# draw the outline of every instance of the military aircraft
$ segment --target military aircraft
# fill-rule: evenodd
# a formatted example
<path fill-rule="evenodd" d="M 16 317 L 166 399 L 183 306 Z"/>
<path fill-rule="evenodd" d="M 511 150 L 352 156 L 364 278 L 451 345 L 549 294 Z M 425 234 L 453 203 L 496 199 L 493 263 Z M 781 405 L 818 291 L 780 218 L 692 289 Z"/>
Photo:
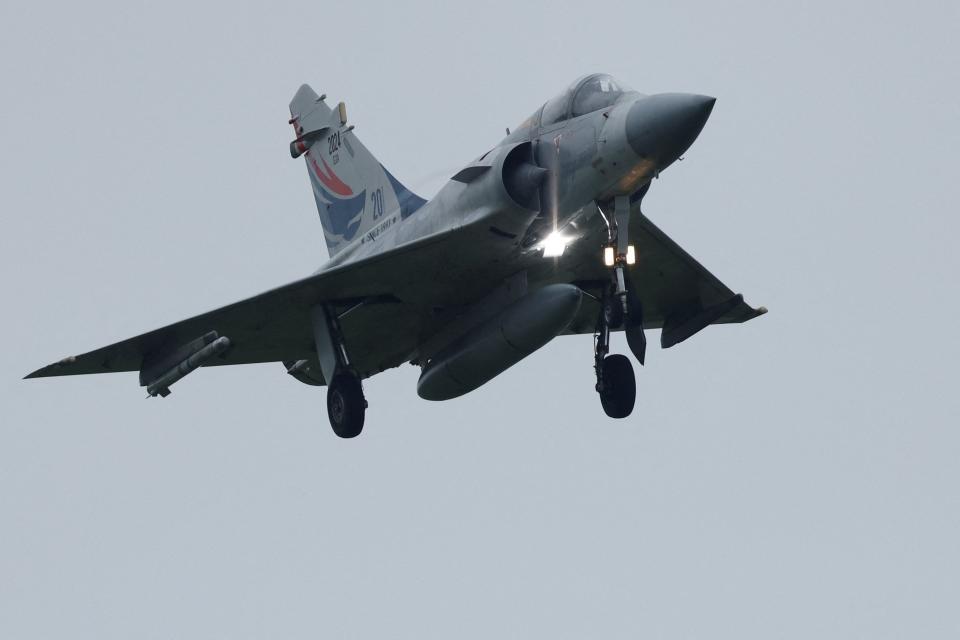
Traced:
<path fill-rule="evenodd" d="M 82 355 L 69 357 L 29 374 L 28 378 L 137 370 L 149 396 L 168 396 L 173 383 L 200 367 L 281 361 L 288 375 L 308 385 L 327 386 L 327 410 L 334 433 L 346 439 L 362 432 L 367 405 L 361 380 L 406 362 L 422 367 L 416 391 L 424 400 L 448 400 L 474 390 L 561 334 L 592 334 L 597 393 L 607 416 L 623 419 L 633 411 L 637 386 L 629 357 L 609 354 L 611 332 L 624 331 L 630 351 L 643 365 L 646 347 L 645 329 L 661 328 L 661 347 L 669 348 L 712 324 L 745 322 L 766 312 L 766 308 L 752 308 L 661 231 L 640 210 L 652 180 L 682 156 L 700 134 L 714 106 L 715 97 L 677 93 L 646 95 L 626 89 L 607 74 L 590 74 L 547 102 L 493 147 L 459 169 L 429 202 L 409 191 L 359 142 L 342 102 L 334 107 L 304 84 L 289 103 L 295 138 L 289 145 L 291 157 L 305 159 L 330 258 L 315 274 L 233 304 Z"/>

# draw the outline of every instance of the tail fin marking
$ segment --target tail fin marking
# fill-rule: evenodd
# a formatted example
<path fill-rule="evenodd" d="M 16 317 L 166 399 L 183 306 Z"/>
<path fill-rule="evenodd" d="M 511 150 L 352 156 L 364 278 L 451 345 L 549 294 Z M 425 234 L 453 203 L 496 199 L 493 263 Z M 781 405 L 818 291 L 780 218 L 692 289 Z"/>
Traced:
<path fill-rule="evenodd" d="M 422 206 L 425 201 L 411 192 L 380 164 L 353 133 L 352 127 L 345 127 L 339 111 L 331 109 L 308 85 L 303 85 L 290 103 L 291 121 L 298 138 L 291 144 L 291 155 L 304 155 L 329 252 L 332 256 L 353 240 L 361 236 L 378 224 L 382 216 L 399 211 L 402 218 L 406 218 Z"/>

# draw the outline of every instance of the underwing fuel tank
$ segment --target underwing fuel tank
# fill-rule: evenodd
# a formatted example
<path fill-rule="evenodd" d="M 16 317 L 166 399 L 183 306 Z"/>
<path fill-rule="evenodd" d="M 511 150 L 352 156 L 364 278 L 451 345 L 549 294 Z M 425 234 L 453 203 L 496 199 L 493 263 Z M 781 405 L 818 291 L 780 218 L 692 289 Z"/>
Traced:
<path fill-rule="evenodd" d="M 437 355 L 425 366 L 417 385 L 418 396 L 428 400 L 446 400 L 460 396 L 479 387 L 535 351 L 566 329 L 578 311 L 581 300 L 581 290 L 575 286 L 566 284 L 554 284 L 542 288 L 527 295 L 509 306 L 502 312 L 473 329 Z"/>

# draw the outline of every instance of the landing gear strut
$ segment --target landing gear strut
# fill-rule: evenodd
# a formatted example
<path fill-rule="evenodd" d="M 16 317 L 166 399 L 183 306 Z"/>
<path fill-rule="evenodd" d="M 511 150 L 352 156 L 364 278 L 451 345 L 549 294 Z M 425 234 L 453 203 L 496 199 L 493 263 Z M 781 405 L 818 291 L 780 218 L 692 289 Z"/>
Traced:
<path fill-rule="evenodd" d="M 620 305 L 624 315 L 629 313 L 625 267 L 634 264 L 637 259 L 633 245 L 629 245 L 629 226 L 631 209 L 630 196 L 622 195 L 614 197 L 614 210 L 612 215 L 604 211 L 598 202 L 597 207 L 607 225 L 608 237 L 608 242 L 604 249 L 604 261 L 607 267 L 612 267 L 612 278 L 614 290 L 614 294 Z"/>
<path fill-rule="evenodd" d="M 324 379 L 327 383 L 327 405 L 329 420 L 334 433 L 341 438 L 353 438 L 360 434 L 363 428 L 367 403 L 364 397 L 360 378 L 351 366 L 340 329 L 337 315 L 330 309 L 318 304 L 312 311 L 312 320 L 318 359 Z"/>
<path fill-rule="evenodd" d="M 608 294 L 603 297 L 603 306 L 594 340 L 594 364 L 597 382 L 595 388 L 599 394 L 604 411 L 611 418 L 624 418 L 630 415 L 634 407 L 636 395 L 636 383 L 632 365 L 628 357 L 620 354 L 608 355 L 611 326 L 608 322 L 608 316 L 612 313 L 611 309 L 620 309 L 619 300 Z M 622 312 L 619 317 L 622 323 Z"/>
<path fill-rule="evenodd" d="M 614 330 L 619 329 L 623 326 L 625 316 L 622 304 L 619 298 L 613 295 L 606 295 L 603 299 L 603 306 L 602 310 L 603 316 L 603 320 L 609 330 Z"/>
<path fill-rule="evenodd" d="M 639 313 L 639 304 L 629 304 L 625 270 L 626 266 L 634 263 L 636 257 L 632 246 L 628 245 L 628 227 L 630 215 L 630 201 L 628 196 L 617 196 L 614 201 L 614 211 L 612 216 L 600 210 L 608 226 L 608 243 L 604 250 L 604 260 L 607 266 L 612 268 L 611 284 L 605 292 L 601 301 L 601 311 L 594 340 L 596 385 L 605 413 L 611 418 L 625 418 L 632 412 L 636 397 L 636 383 L 632 364 L 626 355 L 609 355 L 610 331 L 626 326 L 630 347 L 643 364 L 645 343 L 640 348 L 638 340 L 643 340 L 642 320 Z"/>

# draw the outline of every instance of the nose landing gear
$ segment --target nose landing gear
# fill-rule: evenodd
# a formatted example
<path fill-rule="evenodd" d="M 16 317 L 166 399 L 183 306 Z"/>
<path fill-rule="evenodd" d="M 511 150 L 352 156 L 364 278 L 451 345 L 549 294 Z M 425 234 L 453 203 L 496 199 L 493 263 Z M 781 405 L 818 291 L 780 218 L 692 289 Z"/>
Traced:
<path fill-rule="evenodd" d="M 623 306 L 619 298 L 613 295 L 608 295 L 603 298 L 602 306 L 603 321 L 610 330 L 620 329 L 624 323 L 625 315 Z"/>
<path fill-rule="evenodd" d="M 604 411 L 609 417 L 620 419 L 631 415 L 636 399 L 636 383 L 633 367 L 628 357 L 620 354 L 609 355 L 610 330 L 625 328 L 629 346 L 643 365 L 645 346 L 639 301 L 627 289 L 625 267 L 634 263 L 636 259 L 633 247 L 628 244 L 628 228 L 630 213 L 630 196 L 617 196 L 614 201 L 614 215 L 610 216 L 601 212 L 607 222 L 609 242 L 604 251 L 604 261 L 608 267 L 612 267 L 611 284 L 601 300 L 602 307 L 594 340 L 594 364 L 597 382 L 595 388 L 599 394 Z"/>
<path fill-rule="evenodd" d="M 594 340 L 594 364 L 597 382 L 595 388 L 599 395 L 604 411 L 609 417 L 620 419 L 630 415 L 634 407 L 636 395 L 636 383 L 632 365 L 628 357 L 620 354 L 608 355 L 611 325 L 608 320 L 611 309 L 621 309 L 619 302 L 614 296 L 604 295 L 603 306 Z M 621 312 L 620 321 L 624 318 Z"/>

